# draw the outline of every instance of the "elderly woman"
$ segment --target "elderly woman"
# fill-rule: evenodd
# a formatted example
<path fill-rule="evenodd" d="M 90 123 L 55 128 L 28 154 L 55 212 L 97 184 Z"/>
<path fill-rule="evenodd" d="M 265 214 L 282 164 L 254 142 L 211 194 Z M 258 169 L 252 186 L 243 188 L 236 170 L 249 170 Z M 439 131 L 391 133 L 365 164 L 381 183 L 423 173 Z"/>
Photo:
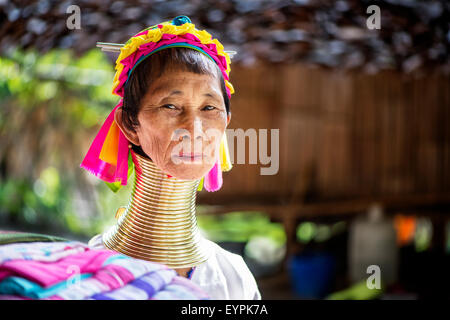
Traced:
<path fill-rule="evenodd" d="M 229 98 L 234 91 L 229 81 L 230 59 L 222 45 L 207 32 L 197 30 L 187 16 L 180 16 L 144 30 L 132 37 L 122 48 L 116 63 L 116 73 L 113 92 L 122 98 L 106 120 L 81 165 L 116 189 L 127 183 L 128 176 L 133 166 L 135 170 L 135 181 L 128 206 L 117 211 L 117 223 L 106 232 L 91 239 L 89 245 L 94 248 L 108 248 L 132 257 L 165 264 L 198 285 L 214 299 L 261 299 L 256 281 L 241 257 L 225 250 L 216 244 L 202 237 L 199 231 L 195 215 L 196 192 L 204 187 L 209 191 L 217 191 L 222 186 L 222 171 L 231 170 L 226 140 L 225 130 L 231 119 Z"/>

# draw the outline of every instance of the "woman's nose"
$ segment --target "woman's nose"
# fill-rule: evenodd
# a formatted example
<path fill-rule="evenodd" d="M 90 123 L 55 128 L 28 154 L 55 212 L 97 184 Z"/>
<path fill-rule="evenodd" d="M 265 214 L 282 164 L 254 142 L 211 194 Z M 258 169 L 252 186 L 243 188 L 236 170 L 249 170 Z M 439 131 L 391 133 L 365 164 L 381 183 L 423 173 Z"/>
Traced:
<path fill-rule="evenodd" d="M 204 130 L 202 121 L 198 118 L 195 118 L 190 121 L 186 121 L 182 126 L 182 128 L 177 129 L 176 132 L 176 140 L 197 140 L 206 139 L 205 130 Z"/>

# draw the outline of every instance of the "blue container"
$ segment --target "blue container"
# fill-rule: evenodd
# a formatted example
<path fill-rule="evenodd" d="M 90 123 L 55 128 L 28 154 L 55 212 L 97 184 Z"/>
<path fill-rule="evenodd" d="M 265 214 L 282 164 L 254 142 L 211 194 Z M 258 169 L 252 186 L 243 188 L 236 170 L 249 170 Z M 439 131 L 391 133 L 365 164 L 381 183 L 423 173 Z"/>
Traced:
<path fill-rule="evenodd" d="M 328 294 L 332 288 L 335 271 L 335 257 L 329 254 L 323 253 L 308 252 L 303 254 L 291 257 L 288 262 L 288 269 L 291 279 L 292 286 L 295 294 L 301 298 L 310 299 L 318 299 L 322 298 Z"/>

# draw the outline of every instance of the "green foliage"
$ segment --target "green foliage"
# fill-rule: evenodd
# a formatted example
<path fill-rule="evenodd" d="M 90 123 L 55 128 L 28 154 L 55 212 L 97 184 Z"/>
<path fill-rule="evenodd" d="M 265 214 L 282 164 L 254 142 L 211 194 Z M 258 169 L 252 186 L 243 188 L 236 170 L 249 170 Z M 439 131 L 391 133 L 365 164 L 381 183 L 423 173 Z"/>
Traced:
<path fill-rule="evenodd" d="M 369 288 L 365 280 L 354 284 L 348 288 L 342 290 L 331 294 L 324 298 L 327 300 L 370 300 L 377 299 L 386 290 L 382 285 L 381 288 Z"/>
<path fill-rule="evenodd" d="M 309 221 L 305 221 L 297 226 L 296 233 L 297 240 L 301 243 L 305 244 L 315 242 L 317 243 L 324 242 L 330 239 L 334 236 L 344 231 L 346 227 L 345 222 L 341 221 L 333 224 L 330 226 L 326 224 L 318 224 Z"/>
<path fill-rule="evenodd" d="M 221 215 L 198 215 L 198 221 L 199 227 L 203 230 L 208 238 L 216 242 L 230 241 L 237 242 L 246 242 L 251 238 L 257 236 L 267 237 L 273 240 L 278 244 L 283 245 L 286 241 L 286 235 L 283 226 L 279 223 L 273 223 L 266 214 L 259 212 L 232 212 Z"/>
<path fill-rule="evenodd" d="M 65 212 L 67 212 L 67 189 L 60 187 L 58 172 L 53 168 L 47 168 L 36 181 L 32 182 L 24 179 L 16 180 L 10 179 L 0 184 L 0 195 L 1 211 L 9 215 L 10 220 L 15 223 L 24 225 L 31 224 L 41 228 L 50 227 L 58 228 L 64 225 L 63 217 Z"/>
<path fill-rule="evenodd" d="M 17 105 L 26 109 L 32 108 L 43 102 L 52 102 L 60 105 L 70 103 L 73 108 L 64 108 L 64 112 L 69 111 L 72 116 L 78 116 L 73 119 L 77 122 L 87 114 L 88 119 L 99 120 L 95 118 L 104 116 L 118 98 L 111 94 L 112 80 L 114 75 L 112 66 L 101 52 L 95 49 L 88 52 L 81 58 L 75 59 L 70 50 L 63 50 L 55 49 L 41 56 L 35 51 L 28 51 L 14 50 L 7 56 L 0 57 L 0 97 L 2 101 L 7 98 L 11 98 L 19 102 Z M 97 121 L 90 121 L 89 126 L 98 124 Z M 54 112 L 57 110 L 48 110 Z"/>
<path fill-rule="evenodd" d="M 85 172 L 79 168 L 80 158 L 86 150 L 82 150 L 79 146 L 92 139 L 98 127 L 120 98 L 111 94 L 112 82 L 114 75 L 113 65 L 100 50 L 94 49 L 77 59 L 70 50 L 55 49 L 43 55 L 32 50 L 24 51 L 15 49 L 0 58 L 0 133 L 2 137 L 2 144 L 0 148 L 0 163 L 2 167 L 2 174 L 0 178 L 0 213 L 5 221 L 14 225 L 34 227 L 38 229 L 51 228 L 87 236 L 103 231 L 105 221 L 110 222 L 109 217 L 114 217 L 114 212 L 103 199 L 112 193 L 103 185 L 87 180 Z M 87 189 L 93 191 L 90 209 L 80 194 Z M 125 195 L 116 197 L 121 203 Z M 12 157 L 17 154 L 26 155 L 26 157 Z M 26 165 L 31 158 L 32 166 Z"/>

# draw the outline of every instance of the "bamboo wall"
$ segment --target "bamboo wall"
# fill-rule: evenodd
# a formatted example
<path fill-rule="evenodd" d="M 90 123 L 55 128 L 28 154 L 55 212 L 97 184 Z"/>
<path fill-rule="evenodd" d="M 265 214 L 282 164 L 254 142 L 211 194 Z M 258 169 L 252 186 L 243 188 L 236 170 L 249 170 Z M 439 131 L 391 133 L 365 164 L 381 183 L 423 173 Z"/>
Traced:
<path fill-rule="evenodd" d="M 251 201 L 277 203 L 352 199 L 375 196 L 408 195 L 450 192 L 450 78 L 441 76 L 416 77 L 387 72 L 371 75 L 360 73 L 348 73 L 311 68 L 300 64 L 279 66 L 263 65 L 251 68 L 236 66 L 232 69 L 231 80 L 236 90 L 231 101 L 232 118 L 229 128 L 280 129 L 280 143 L 279 170 L 277 175 L 269 176 L 260 175 L 261 164 L 235 164 L 232 170 L 224 174 L 224 187 L 217 193 L 200 192 L 199 203 L 238 203 Z"/>

